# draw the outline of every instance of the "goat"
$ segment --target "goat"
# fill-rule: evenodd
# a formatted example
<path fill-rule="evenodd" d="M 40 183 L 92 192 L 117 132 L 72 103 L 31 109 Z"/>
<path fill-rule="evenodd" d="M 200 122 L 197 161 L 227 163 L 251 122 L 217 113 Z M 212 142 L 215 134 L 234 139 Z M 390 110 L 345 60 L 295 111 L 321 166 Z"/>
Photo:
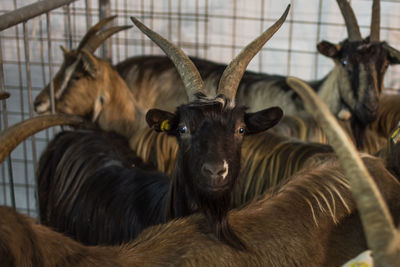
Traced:
<path fill-rule="evenodd" d="M 326 132 L 340 161 L 348 177 L 352 193 L 359 210 L 365 232 L 368 245 L 374 255 L 374 261 L 377 266 L 396 266 L 400 264 L 400 232 L 396 230 L 392 219 L 377 186 L 372 179 L 373 171 L 368 172 L 366 167 L 358 156 L 354 147 L 333 117 L 329 112 L 327 107 L 322 103 L 314 93 L 312 88 L 302 81 L 295 78 L 288 78 L 289 85 L 300 95 L 306 103 L 307 109 L 311 112 L 319 108 L 320 112 L 313 115 L 322 127 L 326 127 Z M 399 132 L 399 128 L 395 131 Z"/>
<path fill-rule="evenodd" d="M 367 249 L 353 199 L 346 179 L 335 158 L 331 158 L 321 165 L 297 174 L 273 193 L 240 209 L 229 211 L 229 220 L 233 230 L 246 245 L 247 250 L 239 251 L 218 241 L 214 236 L 206 220 L 199 214 L 171 221 L 166 224 L 148 228 L 139 235 L 137 239 L 121 246 L 108 247 L 102 246 L 84 246 L 35 222 L 31 219 L 5 207 L 0 207 L 0 255 L 4 262 L 16 266 L 194 266 L 339 266 L 362 251 Z M 399 217 L 399 182 L 384 167 L 381 160 L 365 155 L 363 159 L 398 220 Z"/>
<path fill-rule="evenodd" d="M 310 156 L 319 153 L 326 153 L 332 151 L 330 147 L 319 144 L 306 144 L 299 142 L 291 142 L 284 138 L 274 136 L 267 133 L 258 133 L 266 136 L 268 138 L 253 138 L 254 142 L 247 146 L 247 149 L 252 151 L 252 153 L 244 153 L 255 160 L 244 160 L 248 163 L 242 168 L 241 177 L 243 177 L 242 187 L 235 187 L 234 202 L 236 206 L 242 205 L 246 202 L 261 194 L 267 189 L 276 184 L 278 180 L 282 180 L 288 177 L 295 172 L 310 165 Z M 62 184 L 68 179 L 77 179 L 77 184 L 90 183 L 90 178 L 74 178 L 80 175 L 76 173 L 68 177 L 69 169 L 78 169 L 84 173 L 85 169 L 76 167 L 75 164 L 80 166 L 81 162 L 86 162 L 86 158 L 82 157 L 82 153 L 76 153 L 76 151 L 69 154 L 79 154 L 79 161 L 72 160 L 72 165 L 69 159 L 73 157 L 64 156 L 69 161 L 60 162 L 52 155 L 46 157 L 53 160 L 61 167 L 53 168 L 58 170 L 60 174 L 47 175 L 49 177 L 62 177 L 54 184 L 54 190 L 47 191 L 54 191 L 59 203 L 69 206 L 73 203 L 80 203 L 78 200 L 71 201 L 70 198 L 58 193 L 59 187 L 63 188 Z M 75 235 L 83 241 L 88 242 L 99 242 L 97 241 L 86 241 L 90 239 L 82 239 L 76 226 L 68 226 L 68 224 L 77 225 L 85 225 L 85 219 L 81 221 L 74 219 L 74 223 L 71 223 L 69 217 L 73 218 L 78 217 L 87 218 L 83 216 L 73 216 L 67 211 L 71 208 L 61 208 L 53 205 L 52 212 L 57 218 L 49 224 L 59 229 Z M 106 242 L 116 242 L 117 239 L 123 237 L 118 242 L 126 241 L 126 238 L 133 238 L 129 229 L 125 232 L 125 236 L 120 235 L 114 240 Z M 253 163 L 259 155 L 265 156 L 262 167 Z M 136 220 L 127 220 L 124 225 L 127 225 L 135 229 Z M 79 141 L 76 146 L 78 151 L 87 151 Z M 162 189 L 159 193 L 159 199 L 163 199 L 166 190 Z M 84 196 L 84 190 L 78 193 L 79 190 L 74 190 L 74 194 Z M 273 159 L 280 158 L 286 161 L 286 166 L 280 162 Z M 269 155 L 265 155 L 265 147 L 268 147 Z M 264 177 L 264 179 L 250 179 L 250 177 Z M 187 211 L 183 211 L 181 216 L 190 213 Z M 148 205 L 148 209 L 153 211 L 152 205 Z M 279 179 L 271 179 L 270 176 L 279 177 Z M 124 216 L 117 215 L 112 217 L 119 218 Z M 63 152 L 63 146 L 57 148 Z M 46 160 L 42 166 L 47 167 Z M 100 175 L 107 177 L 103 171 Z M 42 175 L 39 171 L 39 178 L 46 175 Z M 188 211 L 191 207 L 183 207 Z M 93 169 L 90 164 L 87 169 Z M 243 175 L 243 170 L 245 170 L 247 175 Z M 184 202 L 183 200 L 179 202 L 182 206 Z M 91 208 L 81 208 L 83 211 Z M 74 151 L 73 144 L 70 151 Z M 92 159 L 97 163 L 99 159 Z M 140 223 L 138 228 L 143 229 Z M 61 175 L 64 171 L 67 175 Z M 72 181 L 70 187 L 74 187 Z M 134 189 L 131 194 L 135 195 Z M 103 188 L 101 184 L 97 187 Z M 148 225 L 153 224 L 151 220 Z M 84 139 L 80 138 L 84 144 Z M 126 171 L 124 175 L 128 176 Z M 55 201 L 49 201 L 51 204 Z M 63 202 L 61 198 L 65 198 Z M 175 217 L 174 213 L 171 217 Z M 136 234 L 135 230 L 131 230 Z M 130 208 L 129 211 L 135 208 Z M 263 143 L 266 141 L 270 143 Z M 91 217 L 96 218 L 97 216 Z M 97 219 L 92 220 L 97 221 Z"/>
<path fill-rule="evenodd" d="M 172 180 L 168 196 L 166 213 L 167 219 L 188 215 L 195 210 L 199 210 L 205 213 L 217 236 L 229 244 L 238 248 L 244 247 L 231 231 L 225 216 L 231 204 L 231 190 L 236 183 L 240 167 L 240 153 L 241 143 L 245 134 L 253 134 L 266 130 L 278 122 L 282 115 L 281 108 L 270 108 L 254 113 L 246 113 L 244 107 L 234 105 L 234 97 L 238 82 L 245 68 L 251 59 L 268 39 L 277 31 L 284 21 L 289 11 L 289 7 L 279 20 L 252 43 L 228 66 L 226 74 L 221 78 L 220 95 L 215 99 L 206 95 L 200 76 L 193 64 L 181 50 L 144 26 L 133 18 L 134 23 L 163 49 L 175 64 L 184 82 L 190 100 L 189 104 L 179 106 L 174 114 L 167 111 L 152 109 L 148 111 L 146 118 L 150 126 L 157 130 L 162 130 L 176 136 L 179 144 L 178 160 L 172 176 Z M 102 177 L 106 180 L 108 173 L 101 173 Z M 71 187 L 80 186 L 79 182 L 71 184 Z M 68 191 L 68 185 L 60 190 Z M 67 185 L 73 181 L 66 181 Z M 72 199 L 76 196 L 72 195 Z"/>
<path fill-rule="evenodd" d="M 118 124 L 118 132 L 128 138 L 136 128 L 137 123 L 144 125 L 145 110 L 140 109 L 138 105 L 124 105 L 123 102 L 135 103 L 135 99 L 128 89 L 117 92 L 119 88 L 127 88 L 125 83 L 108 61 L 97 58 L 93 53 L 98 46 L 106 39 L 113 34 L 131 27 L 132 26 L 119 26 L 108 28 L 102 32 L 98 33 L 103 26 L 116 17 L 112 16 L 101 21 L 89 29 L 81 41 L 77 49 L 69 51 L 61 46 L 64 56 L 64 61 L 60 69 L 53 80 L 55 100 L 55 111 L 58 113 L 75 115 L 87 118 L 98 123 L 103 129 L 113 131 Z M 45 114 L 51 111 L 51 100 L 50 84 L 43 89 L 35 99 L 34 103 L 35 111 L 39 114 Z M 116 95 L 121 97 L 115 100 L 112 105 L 108 102 Z M 76 88 L 73 94 L 69 93 L 71 88 Z M 103 111 L 104 105 L 110 107 Z M 82 105 L 82 101 L 86 101 L 87 105 Z"/>
<path fill-rule="evenodd" d="M 355 223 L 358 219 L 355 203 L 351 194 L 349 185 L 335 157 L 331 155 L 320 165 L 296 174 L 275 192 L 238 210 L 232 210 L 228 216 L 233 230 L 246 245 L 248 249 L 244 251 L 239 251 L 216 240 L 206 220 L 199 214 L 171 221 L 167 224 L 153 227 L 146 230 L 134 241 L 118 247 L 86 247 L 40 225 L 8 208 L 0 207 L 0 255 L 8 265 L 27 266 L 54 266 L 59 265 L 70 266 L 149 266 L 172 265 L 187 266 L 191 265 L 204 266 L 216 265 L 227 266 L 318 266 L 329 265 L 338 266 L 367 248 L 363 240 L 361 227 Z M 366 230 L 368 243 L 374 254 L 374 260 L 382 266 L 396 266 L 399 262 L 400 249 L 399 234 L 395 232 L 386 214 L 364 214 L 381 210 L 374 207 L 366 211 L 364 207 L 383 203 L 365 196 L 375 195 L 372 179 L 363 179 L 368 177 L 368 171 L 358 175 L 358 188 L 355 184 L 355 179 L 350 170 L 361 170 L 354 146 L 343 138 L 333 142 L 343 165 L 344 170 L 349 173 L 350 184 Z M 368 155 L 362 155 L 365 165 L 392 211 L 395 219 L 399 219 L 399 181 L 388 172 L 381 160 Z M 1 132 L 0 144 L 6 143 L 5 136 L 24 135 L 18 132 L 27 122 Z M 377 247 L 374 239 L 370 234 L 370 230 L 374 231 L 385 230 L 379 236 L 383 237 L 383 246 L 390 244 L 391 251 Z M 328 136 L 341 127 L 329 125 L 335 120 L 330 115 L 326 129 Z M 312 107 L 315 112 L 326 112 L 316 118 L 322 121 L 329 113 L 326 108 Z M 367 225 L 372 218 L 379 224 L 379 229 Z M 38 130 L 43 126 L 36 123 L 30 131 Z M 0 153 L 3 159 L 12 149 Z M 398 141 L 393 149 L 400 149 Z M 378 223 L 382 218 L 386 218 L 386 222 Z M 294 88 L 299 85 L 292 81 Z M 389 244 L 385 239 L 389 236 Z M 350 158 L 345 157 L 352 154 Z"/>
<path fill-rule="evenodd" d="M 84 129 L 86 130 L 65 131 L 60 133 L 50 142 L 40 158 L 37 174 L 38 184 L 39 207 L 41 223 L 67 235 L 87 245 L 95 245 L 100 244 L 115 245 L 120 244 L 133 240 L 144 228 L 165 222 L 165 212 L 166 198 L 170 184 L 170 178 L 160 173 L 153 171 L 154 167 L 145 165 L 141 161 L 129 147 L 126 139 L 118 134 L 96 130 Z"/>
<path fill-rule="evenodd" d="M 103 75 L 102 67 L 97 69 L 95 79 L 89 79 L 93 83 L 89 86 L 81 86 L 79 82 L 62 91 L 65 99 L 56 99 L 57 110 L 62 113 L 75 114 L 71 112 L 85 108 L 88 114 L 95 114 L 92 118 L 102 120 L 98 123 L 103 129 L 116 131 L 126 135 L 129 128 L 135 134 L 134 126 L 130 126 L 137 117 L 136 126 L 143 129 L 144 121 L 142 116 L 150 108 L 158 108 L 168 110 L 185 102 L 188 97 L 184 94 L 183 85 L 179 80 L 179 76 L 171 62 L 165 57 L 150 56 L 128 59 L 116 65 L 114 70 L 110 65 Z M 317 47 L 320 53 L 333 59 L 335 63 L 333 70 L 321 80 L 308 82 L 328 105 L 333 113 L 341 119 L 348 120 L 351 116 L 350 129 L 359 148 L 361 149 L 367 125 L 376 119 L 379 97 L 383 89 L 382 85 L 385 72 L 388 64 L 399 64 L 400 53 L 385 42 L 379 42 L 379 0 L 374 0 L 372 12 L 374 18 L 371 23 L 371 38 L 362 40 L 356 19 L 351 8 L 346 0 L 337 0 L 346 22 L 349 38 L 339 44 L 334 44 L 324 41 L 320 42 Z M 279 105 L 283 107 L 286 115 L 296 115 L 305 113 L 304 106 L 296 93 L 286 84 L 285 77 L 281 76 L 250 72 L 246 72 L 239 86 L 236 98 L 237 103 L 248 106 L 253 112 L 264 107 Z M 205 60 L 192 58 L 204 81 L 208 94 L 214 94 L 219 80 L 226 66 Z M 114 77 L 118 76 L 119 93 L 122 89 L 129 88 L 134 96 L 135 101 L 128 94 L 116 93 L 118 87 L 107 82 L 105 91 L 99 92 L 96 79 L 108 76 L 109 72 L 113 72 Z M 37 97 L 35 101 L 35 110 L 39 113 L 48 111 L 49 94 L 47 87 Z M 63 104 L 69 97 L 77 99 L 80 94 L 88 95 L 77 101 L 68 103 L 69 108 L 63 108 Z M 93 57 L 85 65 L 94 66 L 103 64 L 101 59 Z M 128 105 L 131 109 L 118 112 L 113 109 Z M 69 76 L 63 75 L 67 78 L 71 76 L 88 76 L 87 73 L 78 72 Z M 56 95 L 59 89 L 55 82 Z M 125 114 L 119 120 L 117 115 Z M 105 116 L 97 117 L 100 112 Z M 69 84 L 68 79 L 62 83 Z M 88 79 L 80 79 L 86 82 Z M 90 87 L 92 91 L 88 93 Z M 131 149 L 136 150 L 136 146 Z"/>
<path fill-rule="evenodd" d="M 37 174 L 40 217 L 42 223 L 87 245 L 105 244 L 110 245 L 118 244 L 132 240 L 144 229 L 149 226 L 165 222 L 165 208 L 171 179 L 155 172 L 144 171 L 140 169 L 152 170 L 152 166 L 144 165 L 128 147 L 125 139 L 119 135 L 92 130 L 61 132 L 50 142 L 40 158 Z M 256 137 L 252 143 L 242 148 L 243 159 L 239 176 L 241 180 L 233 187 L 233 207 L 239 207 L 263 194 L 298 171 L 317 164 L 314 155 L 325 155 L 333 151 L 330 146 L 319 144 L 307 144 L 297 141 L 293 141 L 264 132 L 265 138 Z M 260 156 L 264 158 L 266 146 L 270 152 L 265 158 L 259 160 Z M 256 140 L 265 140 L 269 143 L 263 143 Z"/>

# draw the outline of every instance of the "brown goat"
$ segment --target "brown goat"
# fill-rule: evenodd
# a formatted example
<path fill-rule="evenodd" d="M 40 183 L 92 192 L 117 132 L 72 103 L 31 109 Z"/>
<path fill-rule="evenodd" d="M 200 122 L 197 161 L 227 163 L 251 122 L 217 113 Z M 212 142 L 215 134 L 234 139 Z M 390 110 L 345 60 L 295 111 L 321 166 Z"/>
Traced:
<path fill-rule="evenodd" d="M 38 224 L 25 216 L 20 215 L 5 207 L 0 208 L 0 256 L 18 266 L 174 266 L 338 266 L 366 249 L 365 243 L 355 206 L 348 184 L 335 158 L 329 158 L 321 166 L 297 174 L 274 193 L 239 210 L 230 211 L 229 217 L 233 230 L 246 244 L 248 251 L 238 251 L 216 240 L 204 218 L 198 215 L 172 221 L 167 224 L 149 228 L 134 241 L 118 247 L 86 247 L 64 236 Z M 397 180 L 386 171 L 380 160 L 366 156 L 364 161 L 395 214 L 399 219 L 399 198 L 400 186 Z"/>

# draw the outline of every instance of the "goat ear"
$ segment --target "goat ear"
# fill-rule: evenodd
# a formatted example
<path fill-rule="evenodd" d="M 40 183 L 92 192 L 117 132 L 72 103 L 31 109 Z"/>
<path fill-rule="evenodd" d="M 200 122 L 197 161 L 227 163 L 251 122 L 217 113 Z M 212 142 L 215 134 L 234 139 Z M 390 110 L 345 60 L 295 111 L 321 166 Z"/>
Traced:
<path fill-rule="evenodd" d="M 175 114 L 165 111 L 158 109 L 151 109 L 147 112 L 146 117 L 146 122 L 148 123 L 149 127 L 159 132 L 163 131 L 169 133 L 173 133 L 174 131 L 173 127 L 172 126 L 172 119 L 174 118 Z"/>
<path fill-rule="evenodd" d="M 82 49 L 81 52 L 81 56 L 83 65 L 83 69 L 92 77 L 94 78 L 96 77 L 97 69 L 96 64 L 97 66 L 97 61 L 93 54 L 86 50 L 87 49 Z"/>
<path fill-rule="evenodd" d="M 385 42 L 383 43 L 383 47 L 388 53 L 388 59 L 391 65 L 392 64 L 399 64 L 400 62 L 400 51 L 392 47 Z"/>
<path fill-rule="evenodd" d="M 267 109 L 266 109 L 253 113 L 246 113 L 245 116 L 246 130 L 246 134 L 253 134 L 261 132 L 266 130 L 272 127 L 278 123 L 282 117 L 283 116 L 283 112 L 281 108 L 277 107 L 272 107 Z"/>
<path fill-rule="evenodd" d="M 328 57 L 333 58 L 337 56 L 340 50 L 340 45 L 334 44 L 326 41 L 322 41 L 317 44 L 317 50 L 322 54 Z"/>
<path fill-rule="evenodd" d="M 64 46 L 60 45 L 60 49 L 61 49 L 64 55 L 69 53 L 68 48 L 67 50 Z"/>

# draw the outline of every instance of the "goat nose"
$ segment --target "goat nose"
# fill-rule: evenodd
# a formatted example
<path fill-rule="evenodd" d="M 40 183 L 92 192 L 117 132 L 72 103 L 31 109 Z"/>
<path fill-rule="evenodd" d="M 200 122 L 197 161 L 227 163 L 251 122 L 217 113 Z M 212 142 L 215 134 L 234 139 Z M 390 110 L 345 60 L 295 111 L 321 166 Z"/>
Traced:
<path fill-rule="evenodd" d="M 33 104 L 34 106 L 34 110 L 37 112 L 38 107 L 42 104 L 42 101 L 37 99 L 35 99 Z"/>
<path fill-rule="evenodd" d="M 209 175 L 213 177 L 213 178 L 220 177 L 225 178 L 225 177 L 227 173 L 227 164 L 223 163 L 206 163 L 202 166 L 201 170 L 204 175 Z"/>

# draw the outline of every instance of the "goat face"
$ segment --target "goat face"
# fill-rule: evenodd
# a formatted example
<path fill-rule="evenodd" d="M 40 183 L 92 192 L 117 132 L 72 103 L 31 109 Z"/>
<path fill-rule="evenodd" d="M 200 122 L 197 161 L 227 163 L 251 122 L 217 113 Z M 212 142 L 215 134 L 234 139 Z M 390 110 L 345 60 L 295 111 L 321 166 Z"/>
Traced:
<path fill-rule="evenodd" d="M 64 61 L 60 69 L 55 76 L 53 80 L 55 103 L 55 111 L 59 113 L 76 115 L 84 117 L 88 116 L 93 110 L 95 104 L 95 100 L 104 81 L 105 76 L 104 72 L 107 67 L 102 65 L 109 64 L 97 58 L 89 52 L 84 50 L 79 52 L 75 51 L 64 51 Z M 47 85 L 35 99 L 34 104 L 35 111 L 39 114 L 50 113 L 50 85 Z"/>
<path fill-rule="evenodd" d="M 351 118 L 353 129 L 356 139 L 360 140 L 361 136 L 357 136 L 357 133 L 361 133 L 367 125 L 376 120 L 378 112 L 380 96 L 384 88 L 383 85 L 384 76 L 389 64 L 398 64 L 400 60 L 399 52 L 389 46 L 384 42 L 371 42 L 369 38 L 359 41 L 352 41 L 346 40 L 337 45 L 324 41 L 320 42 L 317 47 L 320 53 L 333 59 L 338 69 L 339 77 L 339 95 L 344 106 L 341 108 L 348 109 L 353 115 Z M 398 52 L 393 54 L 391 51 Z"/>
<path fill-rule="evenodd" d="M 283 113 L 280 108 L 274 107 L 254 113 L 246 113 L 243 106 L 229 107 L 219 102 L 206 102 L 196 101 L 189 104 L 180 106 L 174 114 L 156 109 L 149 110 L 146 117 L 148 124 L 156 130 L 161 130 L 177 136 L 180 151 L 178 163 L 180 173 L 186 180 L 185 182 L 192 196 L 200 195 L 200 198 L 204 197 L 217 196 L 231 190 L 237 179 L 240 168 L 240 162 L 241 146 L 244 135 L 264 131 L 273 126 L 281 119 Z"/>

